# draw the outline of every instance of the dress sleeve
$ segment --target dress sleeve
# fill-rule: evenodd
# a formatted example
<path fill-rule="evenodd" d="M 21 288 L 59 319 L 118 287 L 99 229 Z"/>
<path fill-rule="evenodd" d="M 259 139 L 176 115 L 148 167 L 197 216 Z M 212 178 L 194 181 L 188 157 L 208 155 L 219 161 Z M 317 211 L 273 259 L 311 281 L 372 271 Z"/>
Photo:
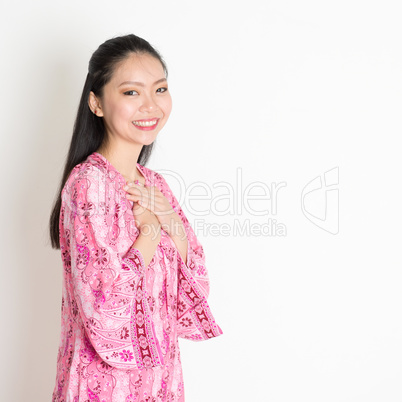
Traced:
<path fill-rule="evenodd" d="M 105 199 L 105 180 L 87 175 L 79 175 L 68 181 L 62 200 L 61 229 L 60 234 L 66 281 L 68 285 L 72 306 L 75 306 L 75 320 L 82 323 L 87 348 L 97 353 L 104 362 L 113 367 L 129 369 L 154 367 L 164 363 L 149 310 L 144 277 L 145 273 L 144 259 L 140 251 L 131 245 L 123 256 L 118 253 L 116 243 L 120 229 L 116 221 L 122 203 L 114 202 L 115 208 L 111 212 L 109 204 L 100 201 Z"/>
<path fill-rule="evenodd" d="M 208 272 L 205 263 L 205 256 L 203 248 L 180 205 L 164 178 L 158 173 L 156 173 L 157 179 L 161 184 L 161 190 L 168 200 L 174 210 L 181 219 L 186 232 L 187 240 L 187 255 L 186 264 L 177 250 L 178 262 L 178 289 L 177 306 L 178 336 L 187 339 L 198 341 L 209 339 L 218 336 L 222 334 L 222 330 L 216 323 L 209 306 L 207 300 L 209 293 L 209 281 Z"/>

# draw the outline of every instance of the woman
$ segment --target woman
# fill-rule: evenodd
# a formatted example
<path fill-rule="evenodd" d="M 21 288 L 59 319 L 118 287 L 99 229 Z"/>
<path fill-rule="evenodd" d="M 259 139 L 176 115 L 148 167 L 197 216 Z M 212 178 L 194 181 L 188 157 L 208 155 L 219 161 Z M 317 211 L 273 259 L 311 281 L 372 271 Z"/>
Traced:
<path fill-rule="evenodd" d="M 203 341 L 223 333 L 215 322 L 207 302 L 209 288 L 203 249 L 176 199 L 163 177 L 145 166 L 156 138 L 168 119 L 171 109 L 171 100 L 167 83 L 167 69 L 160 55 L 148 42 L 134 35 L 127 35 L 106 41 L 93 53 L 80 103 L 60 190 L 50 221 L 52 246 L 61 250 L 63 265 L 62 330 L 57 363 L 57 378 L 52 401 L 184 401 L 183 381 L 177 337 Z"/>

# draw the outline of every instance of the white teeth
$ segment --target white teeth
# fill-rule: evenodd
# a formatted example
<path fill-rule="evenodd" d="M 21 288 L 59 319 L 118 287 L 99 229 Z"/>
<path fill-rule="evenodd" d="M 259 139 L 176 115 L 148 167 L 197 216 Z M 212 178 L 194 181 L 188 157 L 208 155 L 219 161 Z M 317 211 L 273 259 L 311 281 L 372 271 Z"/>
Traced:
<path fill-rule="evenodd" d="M 150 121 L 133 121 L 133 124 L 137 126 L 144 127 L 149 127 L 155 125 L 157 123 L 157 119 Z"/>

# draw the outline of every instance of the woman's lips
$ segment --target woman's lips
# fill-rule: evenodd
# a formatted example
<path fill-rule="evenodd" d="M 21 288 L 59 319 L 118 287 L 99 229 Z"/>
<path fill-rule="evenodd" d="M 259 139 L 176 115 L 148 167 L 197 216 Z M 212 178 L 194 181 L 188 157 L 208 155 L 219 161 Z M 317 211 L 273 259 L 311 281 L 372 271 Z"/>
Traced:
<path fill-rule="evenodd" d="M 159 118 L 156 118 L 152 119 L 147 119 L 137 120 L 132 122 L 135 127 L 141 130 L 151 130 L 155 129 L 159 121 Z"/>

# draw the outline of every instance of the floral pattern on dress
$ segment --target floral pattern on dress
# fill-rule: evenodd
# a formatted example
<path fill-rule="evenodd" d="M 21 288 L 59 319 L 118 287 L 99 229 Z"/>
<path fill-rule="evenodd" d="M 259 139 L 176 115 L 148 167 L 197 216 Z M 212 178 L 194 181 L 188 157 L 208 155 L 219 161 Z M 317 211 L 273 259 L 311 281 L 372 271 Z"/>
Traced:
<path fill-rule="evenodd" d="M 52 402 L 107 401 L 137 402 L 146 401 L 184 401 L 184 388 L 178 341 L 179 337 L 197 341 L 219 336 L 222 332 L 213 317 L 207 301 L 209 285 L 203 249 L 175 197 L 161 174 L 137 164 L 148 185 L 157 186 L 183 221 L 188 240 L 187 263 L 185 264 L 170 236 L 163 230 L 153 258 L 146 268 L 140 251 L 133 246 L 139 232 L 135 225 L 132 210 L 133 203 L 125 198 L 125 178 L 100 154 L 95 152 L 73 169 L 63 189 L 60 219 L 60 243 L 63 271 L 61 335 L 57 361 L 57 373 Z"/>

